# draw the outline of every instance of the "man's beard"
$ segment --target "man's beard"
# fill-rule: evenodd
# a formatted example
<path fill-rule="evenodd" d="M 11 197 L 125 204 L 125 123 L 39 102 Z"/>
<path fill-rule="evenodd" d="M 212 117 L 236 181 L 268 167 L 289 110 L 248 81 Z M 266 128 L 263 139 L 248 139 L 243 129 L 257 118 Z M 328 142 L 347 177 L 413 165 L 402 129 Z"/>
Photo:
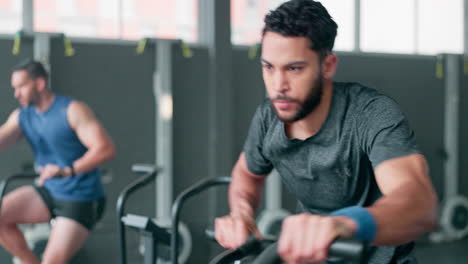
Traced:
<path fill-rule="evenodd" d="M 271 106 L 276 113 L 279 120 L 285 123 L 292 123 L 296 121 L 300 120 L 304 118 L 309 114 L 318 106 L 321 101 L 323 92 L 323 80 L 319 74 L 319 78 L 316 79 L 311 88 L 309 93 L 303 102 L 296 99 L 290 98 L 284 95 L 279 95 L 270 101 L 277 100 L 287 100 L 293 102 L 295 102 L 300 106 L 295 115 L 288 117 L 281 116 L 272 103 Z"/>
<path fill-rule="evenodd" d="M 29 96 L 29 98 L 27 102 L 26 101 L 26 106 L 36 106 L 38 103 L 39 99 L 39 93 L 37 91 L 37 86 L 35 83 L 33 90 L 33 91 Z"/>

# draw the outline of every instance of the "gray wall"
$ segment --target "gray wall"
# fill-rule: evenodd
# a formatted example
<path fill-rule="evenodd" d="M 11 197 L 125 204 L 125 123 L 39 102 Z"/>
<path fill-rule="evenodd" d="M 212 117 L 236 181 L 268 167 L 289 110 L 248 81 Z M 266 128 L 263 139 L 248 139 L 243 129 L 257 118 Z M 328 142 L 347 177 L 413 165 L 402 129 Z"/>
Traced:
<path fill-rule="evenodd" d="M 3 123 L 8 117 L 14 109 L 19 107 L 19 105 L 14 97 L 13 89 L 10 80 L 12 67 L 24 59 L 32 57 L 33 52 L 32 41 L 31 39 L 22 39 L 20 53 L 16 56 L 12 54 L 13 39 L 0 39 L 0 53 L 1 57 L 0 62 L 0 122 Z M 24 163 L 30 163 L 34 159 L 25 139 L 22 142 L 6 151 L 0 153 L 0 178 L 14 173 L 20 171 Z"/>
<path fill-rule="evenodd" d="M 190 58 L 183 58 L 180 44 L 175 44 L 172 49 L 173 59 L 173 98 L 174 102 L 173 137 L 173 146 L 174 196 L 201 179 L 208 177 L 208 68 L 208 54 L 207 49 L 197 48 L 192 48 L 194 56 Z M 193 240 L 192 253 L 188 263 L 206 263 L 210 246 L 210 242 L 205 239 L 204 230 L 207 225 L 209 196 L 205 193 L 187 202 L 181 214 L 181 220 L 189 226 Z"/>
<path fill-rule="evenodd" d="M 237 158 L 242 149 L 253 115 L 257 107 L 265 98 L 265 90 L 262 75 L 260 60 L 258 56 L 254 58 L 249 58 L 248 55 L 249 52 L 248 47 L 240 46 L 234 46 L 232 57 L 233 62 L 232 71 L 232 88 L 234 92 L 234 156 Z"/>
<path fill-rule="evenodd" d="M 467 138 L 468 132 L 468 64 L 467 67 L 466 72 L 464 72 L 463 63 L 468 63 L 468 59 L 465 57 L 466 62 L 461 61 L 460 74 L 461 78 L 460 91 L 460 120 L 459 124 L 460 128 L 459 136 L 460 144 L 459 149 L 460 153 L 459 182 L 458 192 L 462 194 L 466 197 L 468 197 L 468 136 Z"/>

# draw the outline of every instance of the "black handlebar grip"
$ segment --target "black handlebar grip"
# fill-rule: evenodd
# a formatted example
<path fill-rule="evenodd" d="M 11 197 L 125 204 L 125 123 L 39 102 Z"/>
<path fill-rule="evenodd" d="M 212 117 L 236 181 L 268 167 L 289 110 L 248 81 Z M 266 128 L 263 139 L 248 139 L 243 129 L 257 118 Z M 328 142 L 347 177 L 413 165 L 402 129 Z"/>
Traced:
<path fill-rule="evenodd" d="M 339 239 L 332 243 L 329 249 L 329 257 L 340 258 L 358 263 L 362 263 L 365 259 L 367 250 L 367 244 L 361 241 L 352 239 Z M 255 259 L 254 264 L 278 264 L 283 263 L 277 252 L 277 242 L 267 248 Z"/>
<path fill-rule="evenodd" d="M 252 264 L 280 264 L 283 262 L 282 261 L 278 254 L 277 247 L 277 243 L 279 242 L 275 242 L 264 250 L 255 260 Z"/>
<path fill-rule="evenodd" d="M 336 257 L 357 262 L 358 263 L 362 262 L 365 258 L 365 255 L 367 251 L 367 243 L 360 240 L 352 239 L 339 239 L 332 243 L 329 249 L 329 257 Z"/>

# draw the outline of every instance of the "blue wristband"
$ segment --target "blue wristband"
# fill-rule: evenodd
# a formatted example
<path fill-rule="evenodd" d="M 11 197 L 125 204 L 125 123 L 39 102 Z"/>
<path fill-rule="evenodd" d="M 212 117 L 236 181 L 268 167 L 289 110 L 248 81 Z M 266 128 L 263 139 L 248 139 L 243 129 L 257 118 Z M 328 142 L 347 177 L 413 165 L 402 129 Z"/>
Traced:
<path fill-rule="evenodd" d="M 346 207 L 338 210 L 331 213 L 330 216 L 343 216 L 348 217 L 355 221 L 357 225 L 357 230 L 353 237 L 363 240 L 367 242 L 373 242 L 375 238 L 377 230 L 376 223 L 374 217 L 370 214 L 368 210 L 360 206 L 352 206 L 350 207 Z"/>

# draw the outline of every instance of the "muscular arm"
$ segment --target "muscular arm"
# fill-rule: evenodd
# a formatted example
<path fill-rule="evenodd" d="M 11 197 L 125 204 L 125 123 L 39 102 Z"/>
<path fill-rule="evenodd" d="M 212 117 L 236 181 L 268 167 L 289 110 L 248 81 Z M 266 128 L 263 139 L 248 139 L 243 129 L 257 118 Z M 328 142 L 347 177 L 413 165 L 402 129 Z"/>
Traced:
<path fill-rule="evenodd" d="M 261 192 L 264 181 L 264 176 L 257 175 L 253 174 L 248 170 L 245 158 L 245 154 L 242 152 L 232 171 L 232 181 L 229 187 L 229 193 L 228 193 L 230 209 L 230 215 L 215 219 L 215 238 L 224 248 L 236 248 L 246 242 L 250 233 L 260 238 L 261 234 L 258 231 L 255 222 L 255 210 L 259 204 Z"/>
<path fill-rule="evenodd" d="M 375 168 L 376 180 L 382 192 L 383 196 L 371 206 L 367 208 L 374 218 L 377 226 L 377 234 L 373 244 L 378 245 L 399 245 L 413 240 L 418 236 L 434 228 L 436 220 L 436 197 L 427 173 L 426 163 L 424 157 L 418 153 L 406 156 L 392 159 L 383 162 Z M 305 262 L 320 263 L 326 260 L 328 253 L 328 248 L 336 237 L 350 237 L 358 228 L 358 224 L 346 216 L 336 216 L 328 217 L 306 214 L 289 216 L 283 221 L 282 230 L 278 245 L 278 251 L 281 257 L 289 263 L 301 263 Z M 367 228 L 364 226 L 359 228 Z"/>
<path fill-rule="evenodd" d="M 408 156 L 392 159 L 381 163 L 375 169 L 376 180 L 382 192 L 383 196 L 368 208 L 370 212 L 374 217 L 377 223 L 377 234 L 375 242 L 376 245 L 397 245 L 414 240 L 418 236 L 435 228 L 436 224 L 436 218 L 437 198 L 429 177 L 425 158 L 419 154 L 413 154 Z"/>
<path fill-rule="evenodd" d="M 248 170 L 244 152 L 243 154 L 242 152 L 232 171 L 232 182 L 229 188 L 229 201 L 231 213 L 231 216 L 238 217 L 248 217 L 254 220 L 255 210 L 258 206 L 265 179 L 265 176 L 253 174 Z"/>
<path fill-rule="evenodd" d="M 88 149 L 81 158 L 77 159 L 73 164 L 76 173 L 89 171 L 93 169 L 114 157 L 116 153 L 114 145 L 107 133 L 100 123 L 96 118 L 90 108 L 85 104 L 78 101 L 71 102 L 68 112 L 68 117 L 70 125 L 77 135 L 80 140 Z"/>
<path fill-rule="evenodd" d="M 21 129 L 19 125 L 19 109 L 16 109 L 16 110 L 12 112 L 7 120 L 4 124 L 0 126 L 0 151 L 2 151 L 13 145 L 19 141 L 22 137 L 22 133 Z"/>

